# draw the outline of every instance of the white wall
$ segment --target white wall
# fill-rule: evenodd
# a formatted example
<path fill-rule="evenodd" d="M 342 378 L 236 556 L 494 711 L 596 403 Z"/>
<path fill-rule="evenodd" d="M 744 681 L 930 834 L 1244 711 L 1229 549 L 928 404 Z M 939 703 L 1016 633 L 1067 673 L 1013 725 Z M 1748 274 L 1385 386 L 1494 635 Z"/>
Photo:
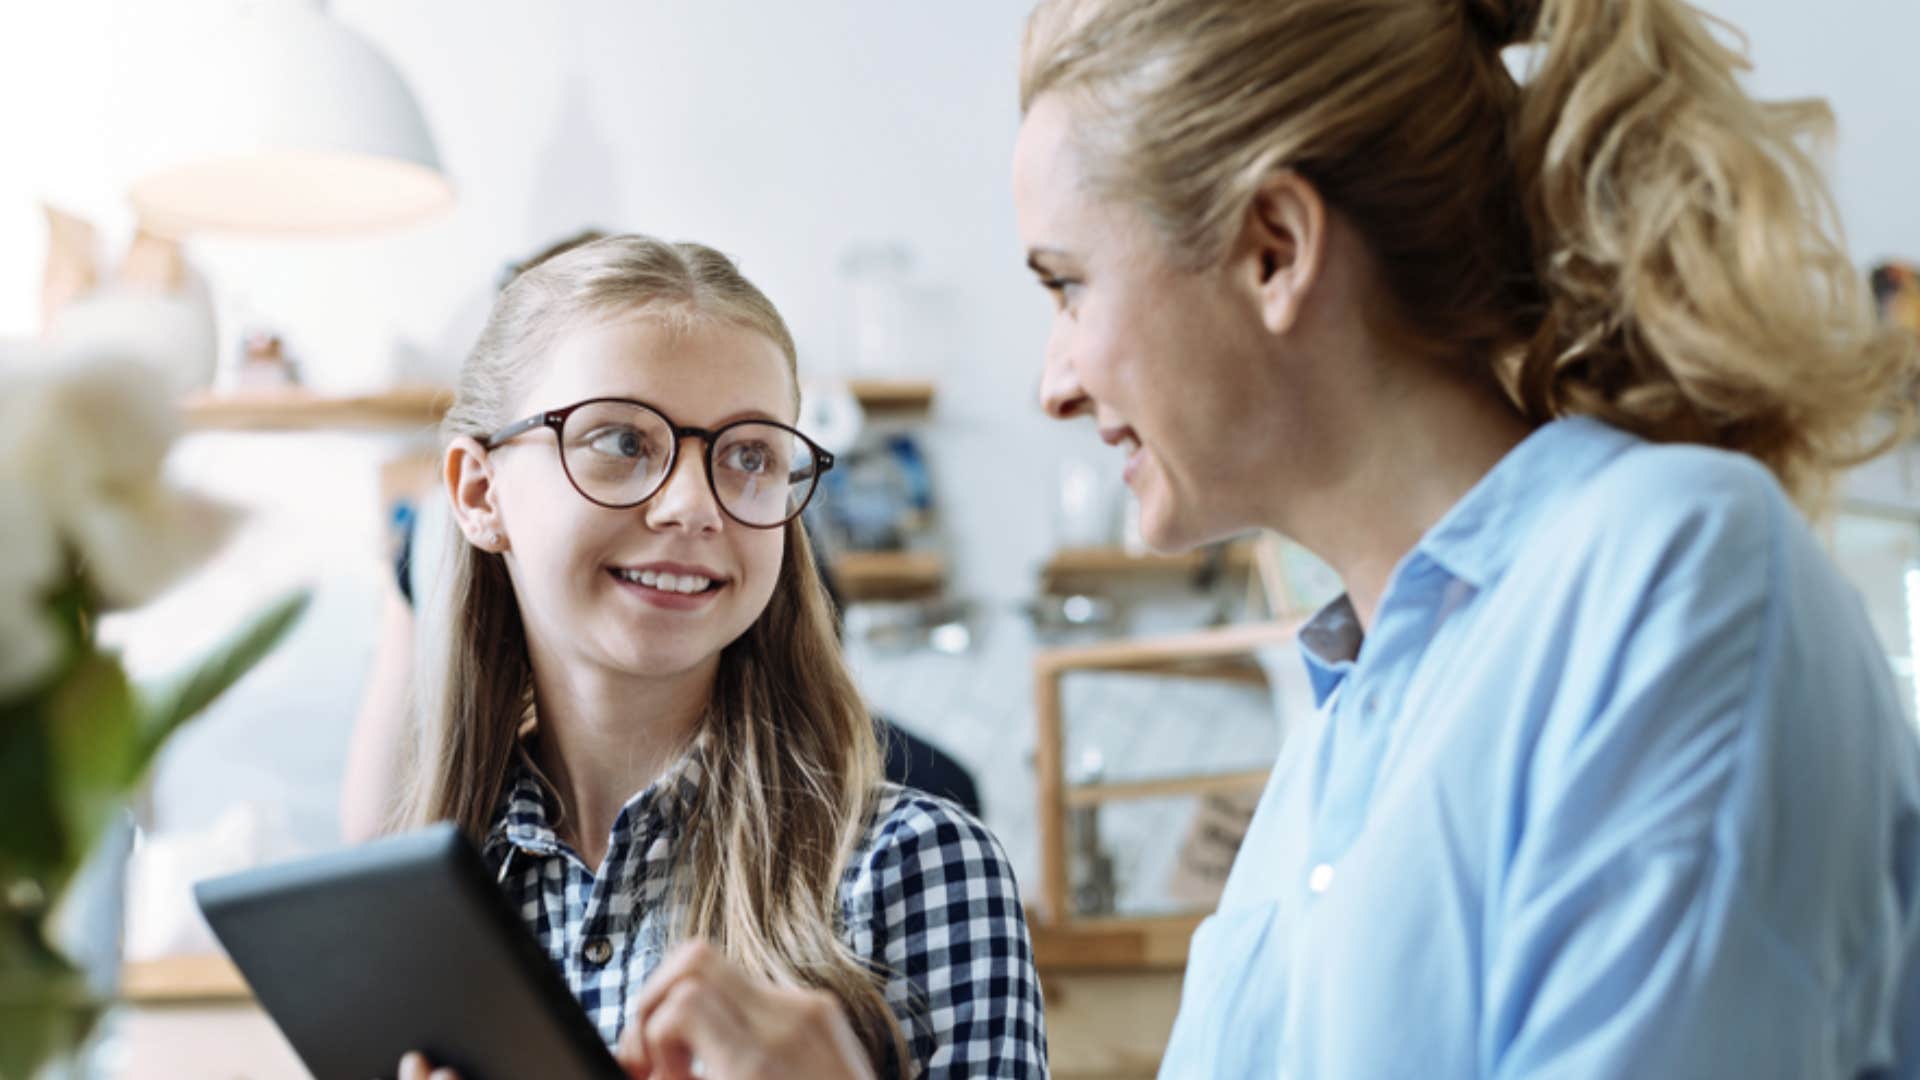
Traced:
<path fill-rule="evenodd" d="M 1920 39 L 1920 5 L 1908 0 L 1842 0 L 1811 4 L 1796 0 L 1698 0 L 1699 6 L 1731 22 L 1746 34 L 1753 68 L 1748 85 L 1763 98 L 1823 97 L 1838 117 L 1838 136 L 1833 155 L 1833 184 L 1850 245 L 1858 260 L 1865 264 L 1891 257 L 1920 260 L 1920 111 L 1912 107 L 1920 92 L 1920 75 L 1916 74 L 1914 42 Z"/>
<path fill-rule="evenodd" d="M 331 9 L 386 49 L 416 88 L 460 197 L 449 216 L 403 233 L 365 240 L 200 243 L 195 254 L 227 300 L 281 327 L 319 386 L 373 386 L 390 376 L 395 340 L 411 341 L 449 369 L 476 329 L 496 266 L 559 234 L 589 223 L 703 240 L 735 255 L 789 316 L 811 369 L 840 367 L 846 302 L 835 260 L 857 241 L 902 241 L 918 256 L 925 307 L 920 359 L 940 378 L 934 463 L 956 549 L 957 588 L 997 609 L 975 659 L 856 657 L 876 699 L 911 724 L 931 729 L 982 770 L 995 824 L 1024 859 L 1027 848 L 1028 634 L 1009 606 L 1028 591 L 1045 552 L 1056 461 L 1069 453 L 1105 460 L 1086 430 L 1044 423 L 1033 404 L 1047 305 L 1022 268 L 1005 176 L 1017 121 L 1013 70 L 1025 0 L 969 0 L 965 3 L 568 0 L 537 5 L 499 0 L 336 0 Z M 115 168 L 155 60 L 219 64 L 218 44 L 192 33 L 219 0 L 8 2 L 0 35 L 0 335 L 32 332 L 43 240 L 30 200 L 45 194 L 125 230 Z M 1826 95 L 1841 118 L 1835 168 L 1841 209 L 1860 260 L 1920 252 L 1920 85 L 1911 75 L 1920 9 L 1912 0 L 1713 0 L 1707 5 L 1748 30 L 1763 93 Z M 268 766 L 222 768 L 245 791 L 270 794 L 289 772 L 309 823 L 325 820 L 378 591 L 371 561 L 336 580 L 304 632 L 302 650 L 331 675 L 291 675 L 212 718 L 171 757 L 161 787 L 183 823 L 201 820 L 234 792 L 205 784 L 206 763 L 265 754 Z M 302 512 L 337 528 L 277 528 L 255 548 L 282 552 L 263 582 L 288 579 L 303 565 L 340 567 L 374 548 L 372 516 L 347 504 L 367 491 L 344 474 L 366 455 L 237 441 L 192 452 L 195 470 L 247 473 L 227 486 L 242 491 L 283 474 L 316 485 Z"/>

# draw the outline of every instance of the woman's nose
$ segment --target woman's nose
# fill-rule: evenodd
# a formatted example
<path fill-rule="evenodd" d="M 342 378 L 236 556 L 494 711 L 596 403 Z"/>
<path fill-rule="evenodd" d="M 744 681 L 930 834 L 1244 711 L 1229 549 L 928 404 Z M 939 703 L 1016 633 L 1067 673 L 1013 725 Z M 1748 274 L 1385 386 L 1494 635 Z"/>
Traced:
<path fill-rule="evenodd" d="M 1070 419 L 1090 411 L 1091 401 L 1081 386 L 1071 363 L 1064 357 L 1063 350 L 1050 346 L 1040 385 L 1040 397 L 1043 410 L 1051 417 L 1062 420 Z"/>

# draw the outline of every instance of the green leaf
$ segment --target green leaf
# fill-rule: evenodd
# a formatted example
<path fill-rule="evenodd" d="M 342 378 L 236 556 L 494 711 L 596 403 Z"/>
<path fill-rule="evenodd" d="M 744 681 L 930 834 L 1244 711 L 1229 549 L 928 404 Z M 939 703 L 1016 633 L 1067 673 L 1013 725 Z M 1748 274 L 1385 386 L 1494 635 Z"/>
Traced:
<path fill-rule="evenodd" d="M 51 691 L 45 716 L 45 730 L 55 798 L 67 848 L 61 864 L 42 881 L 50 896 L 58 896 L 88 850 L 123 803 L 133 778 L 132 766 L 140 744 L 134 692 L 116 658 L 100 653 L 89 653 Z"/>
<path fill-rule="evenodd" d="M 127 780 L 130 785 L 142 775 L 167 738 L 181 725 L 206 708 L 279 644 L 308 606 L 311 594 L 303 590 L 280 599 L 255 617 L 190 670 L 141 693 L 139 742 Z"/>
<path fill-rule="evenodd" d="M 100 1012 L 102 1003 L 90 996 L 82 973 L 44 944 L 37 924 L 0 916 L 0 1080 L 36 1077 L 45 1064 L 71 1054 L 82 1045 Z"/>
<path fill-rule="evenodd" d="M 67 861 L 68 846 L 59 810 L 44 712 L 37 699 L 23 705 L 11 706 L 0 712 L 0 791 L 8 792 L 8 812 L 0 818 L 0 890 L 16 877 L 42 878 Z"/>
<path fill-rule="evenodd" d="M 71 572 L 62 577 L 47 597 L 47 611 L 60 628 L 69 654 L 76 655 L 93 651 L 94 612 L 98 609 L 84 576 L 77 572 Z M 69 565 L 74 560 L 69 556 Z"/>

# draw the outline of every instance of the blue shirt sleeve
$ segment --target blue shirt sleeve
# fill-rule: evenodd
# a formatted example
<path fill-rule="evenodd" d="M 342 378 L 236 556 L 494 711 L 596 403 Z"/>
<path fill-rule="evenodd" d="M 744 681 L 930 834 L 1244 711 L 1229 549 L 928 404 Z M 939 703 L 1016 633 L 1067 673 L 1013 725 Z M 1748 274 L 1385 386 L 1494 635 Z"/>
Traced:
<path fill-rule="evenodd" d="M 1492 1077 L 1819 1077 L 1891 1075 L 1894 1065 L 1916 1071 L 1914 929 L 1920 920 L 1914 877 L 1920 831 L 1904 837 L 1887 802 L 1913 799 L 1914 738 L 1885 724 L 1832 722 L 1899 712 L 1879 646 L 1845 637 L 1866 620 L 1833 607 L 1858 602 L 1789 516 L 1795 512 L 1757 470 L 1715 465 L 1664 505 L 1599 504 L 1634 519 L 1593 530 L 1594 550 L 1568 553 L 1589 568 L 1578 585 L 1616 616 L 1581 622 L 1569 649 L 1570 686 L 1545 709 L 1502 826 L 1508 852 L 1495 892 L 1481 1049 Z M 1905 940 L 1907 963 L 1890 965 L 1885 957 Z M 1651 490 L 1627 475 L 1621 491 Z"/>

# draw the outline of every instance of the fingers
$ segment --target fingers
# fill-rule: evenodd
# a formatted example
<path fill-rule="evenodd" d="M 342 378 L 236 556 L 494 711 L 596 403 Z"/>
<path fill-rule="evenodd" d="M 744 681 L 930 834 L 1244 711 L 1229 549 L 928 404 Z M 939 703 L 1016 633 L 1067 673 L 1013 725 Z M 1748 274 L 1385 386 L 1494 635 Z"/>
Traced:
<path fill-rule="evenodd" d="M 615 1058 L 626 1070 L 629 1080 L 652 1080 L 653 1073 L 644 1042 L 641 1018 L 644 1014 L 637 1011 L 625 1026 L 614 1049 Z"/>
<path fill-rule="evenodd" d="M 715 981 L 729 981 L 732 973 L 730 963 L 710 945 L 702 941 L 692 941 L 676 946 L 649 977 L 636 1000 L 635 1015 L 644 1018 L 662 1001 L 680 979 L 690 974 L 702 974 Z"/>
<path fill-rule="evenodd" d="M 434 1069 L 424 1055 L 416 1051 L 403 1055 L 398 1072 L 398 1080 L 459 1080 L 458 1074 L 451 1069 L 444 1068 Z"/>
<path fill-rule="evenodd" d="M 636 998 L 630 1022 L 623 1034 L 615 1056 L 632 1067 L 660 1068 L 654 1060 L 655 1047 L 647 1038 L 649 1020 L 681 983 L 689 977 L 698 976 L 710 982 L 729 983 L 732 979 L 731 963 L 710 945 L 702 941 L 690 941 L 675 947 L 649 977 Z M 673 1074 L 660 1072 L 663 1077 Z"/>
<path fill-rule="evenodd" d="M 703 973 L 688 973 L 681 976 L 664 998 L 641 1023 L 645 1045 L 656 1080 L 693 1080 L 712 1071 L 714 1064 L 738 1065 L 727 1060 L 739 1052 L 753 1053 L 755 1041 L 728 1001 L 717 992 Z M 718 1075 L 751 1075 L 736 1067 L 725 1067 Z M 695 1061 L 700 1060 L 708 1068 L 695 1072 Z"/>
<path fill-rule="evenodd" d="M 656 1080 L 692 1080 L 697 1076 L 737 1078 L 772 1076 L 871 1077 L 871 1068 L 838 1000 L 825 991 L 777 986 L 764 979 L 748 975 L 710 946 L 692 941 L 672 951 L 636 995 L 634 1012 L 615 1054 L 632 1076 Z"/>

